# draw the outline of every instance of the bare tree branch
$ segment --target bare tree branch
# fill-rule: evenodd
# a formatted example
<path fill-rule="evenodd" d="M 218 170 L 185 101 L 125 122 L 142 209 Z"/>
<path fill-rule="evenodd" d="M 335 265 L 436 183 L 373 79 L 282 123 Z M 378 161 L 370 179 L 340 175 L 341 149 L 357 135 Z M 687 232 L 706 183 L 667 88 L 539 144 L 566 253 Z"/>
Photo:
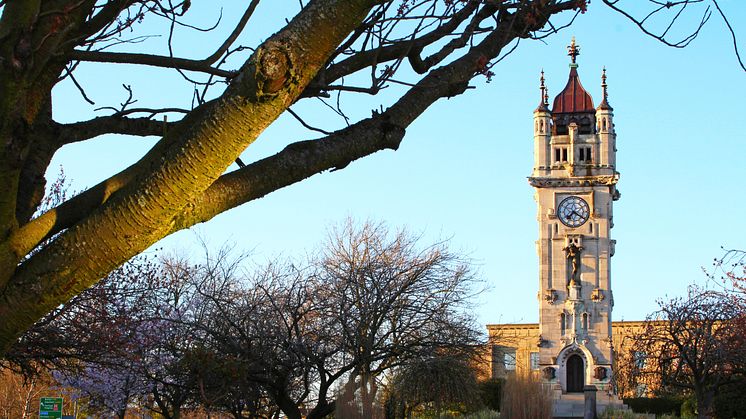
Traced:
<path fill-rule="evenodd" d="M 725 23 L 728 29 L 732 39 L 734 52 L 741 67 L 746 72 L 746 67 L 743 62 L 740 55 L 737 42 L 736 36 L 734 31 L 729 21 L 716 0 L 712 0 Z"/>
<path fill-rule="evenodd" d="M 711 16 L 711 12 L 708 6 L 703 13 L 699 23 L 695 29 L 690 31 L 689 34 L 676 41 L 671 41 L 665 37 L 673 25 L 685 8 L 690 4 L 702 2 L 704 0 L 692 0 L 670 1 L 663 4 L 648 0 L 653 3 L 661 6 L 650 12 L 642 19 L 635 18 L 632 14 L 617 5 L 620 0 L 601 0 L 605 4 L 628 19 L 636 25 L 641 31 L 668 46 L 676 48 L 684 48 L 697 37 L 702 28 L 707 22 Z M 663 31 L 657 33 L 647 27 L 646 22 L 650 17 L 662 11 L 666 11 L 673 8 L 678 8 L 677 12 Z"/>
<path fill-rule="evenodd" d="M 166 122 L 155 120 L 149 117 L 135 118 L 130 118 L 117 115 L 111 116 L 98 117 L 88 121 L 59 125 L 60 132 L 59 137 L 60 144 L 68 144 L 93 138 L 106 134 L 122 134 L 140 136 L 161 136 L 166 131 L 177 124 L 177 122 Z"/>
<path fill-rule="evenodd" d="M 69 55 L 71 59 L 76 60 L 92 62 L 111 63 L 134 64 L 146 65 L 164 68 L 172 68 L 199 72 L 224 77 L 229 79 L 236 76 L 237 72 L 212 67 L 204 61 L 146 54 L 132 53 L 110 52 L 77 50 L 73 50 Z"/>
<path fill-rule="evenodd" d="M 226 39 L 223 43 L 213 54 L 201 61 L 207 64 L 211 64 L 218 60 L 223 54 L 227 52 L 233 43 L 241 33 L 251 17 L 260 1 L 261 0 L 252 0 L 231 34 Z"/>

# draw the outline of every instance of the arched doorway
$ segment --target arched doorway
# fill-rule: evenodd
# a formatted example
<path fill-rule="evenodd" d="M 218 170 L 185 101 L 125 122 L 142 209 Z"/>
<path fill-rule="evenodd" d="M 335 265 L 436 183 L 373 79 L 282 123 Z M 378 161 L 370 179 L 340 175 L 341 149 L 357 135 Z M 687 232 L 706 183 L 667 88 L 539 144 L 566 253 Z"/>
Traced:
<path fill-rule="evenodd" d="M 584 385 L 584 362 L 580 355 L 574 354 L 568 357 L 566 365 L 566 374 L 567 392 L 582 392 Z"/>

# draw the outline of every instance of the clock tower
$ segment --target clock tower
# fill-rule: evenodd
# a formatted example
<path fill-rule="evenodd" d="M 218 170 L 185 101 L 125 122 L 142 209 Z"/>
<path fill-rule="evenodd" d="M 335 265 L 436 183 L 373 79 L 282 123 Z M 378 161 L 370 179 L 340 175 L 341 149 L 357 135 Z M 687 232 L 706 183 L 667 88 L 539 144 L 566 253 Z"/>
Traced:
<path fill-rule="evenodd" d="M 613 302 L 611 287 L 610 260 L 614 253 L 615 242 L 610 235 L 613 224 L 613 203 L 620 195 L 616 188 L 619 176 L 616 170 L 616 137 L 613 121 L 613 108 L 608 104 L 605 68 L 601 77 L 602 99 L 597 108 L 580 82 L 577 62 L 579 48 L 574 39 L 568 49 L 571 60 L 567 84 L 554 100 L 550 110 L 543 71 L 541 75 L 541 97 L 539 106 L 534 112 L 534 166 L 529 182 L 535 190 L 539 231 L 536 247 L 539 259 L 539 308 L 538 367 L 544 380 L 554 391 L 557 398 L 565 394 L 583 392 L 584 386 L 593 385 L 599 390 L 611 392 L 612 358 L 612 340 L 611 317 Z"/>

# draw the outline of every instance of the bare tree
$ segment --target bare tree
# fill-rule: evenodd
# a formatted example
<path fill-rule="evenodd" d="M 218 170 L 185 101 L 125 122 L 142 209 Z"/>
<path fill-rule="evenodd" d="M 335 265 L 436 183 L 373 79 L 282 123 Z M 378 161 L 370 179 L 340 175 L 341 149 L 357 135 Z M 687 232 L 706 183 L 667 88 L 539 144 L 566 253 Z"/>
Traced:
<path fill-rule="evenodd" d="M 699 418 L 714 418 L 713 401 L 719 389 L 739 378 L 746 368 L 746 349 L 741 326 L 744 316 L 741 306 L 734 303 L 730 296 L 717 292 L 691 287 L 687 298 L 677 298 L 659 303 L 660 309 L 646 318 L 645 330 L 636 338 L 635 351 L 645 356 L 636 363 L 637 374 L 653 376 L 663 387 L 692 392 L 696 398 Z"/>
<path fill-rule="evenodd" d="M 105 359 L 114 359 L 134 353 L 139 347 L 130 334 L 153 313 L 146 310 L 148 296 L 157 289 L 159 282 L 159 264 L 151 258 L 140 256 L 112 272 L 94 287 L 88 289 L 51 311 L 24 333 L 9 350 L 0 366 L 20 371 L 27 376 L 33 376 L 47 369 L 76 369 L 80 363 L 91 362 L 103 363 Z"/>
<path fill-rule="evenodd" d="M 204 346 L 222 358 L 235 360 L 235 366 L 241 369 L 242 382 L 256 386 L 289 418 L 321 418 L 335 411 L 338 388 L 345 387 L 350 400 L 376 400 L 376 379 L 397 366 L 443 351 L 455 353 L 472 353 L 478 348 L 480 331 L 470 316 L 469 304 L 479 285 L 463 257 L 449 251 L 443 243 L 420 249 L 417 237 L 402 231 L 392 233 L 382 224 L 367 223 L 359 227 L 350 221 L 342 227 L 332 231 L 321 251 L 302 269 L 288 263 L 275 263 L 257 272 L 247 286 L 233 281 L 204 293 L 210 309 L 209 321 L 200 325 L 205 336 Z M 373 405 L 363 403 L 355 405 L 363 417 L 371 417 Z"/>
<path fill-rule="evenodd" d="M 342 169 L 352 161 L 380 150 L 398 148 L 408 126 L 435 101 L 463 93 L 475 77 L 494 76 L 494 64 L 505 52 L 505 47 L 522 39 L 546 37 L 572 22 L 573 16 L 561 15 L 564 11 L 586 12 L 586 0 L 442 0 L 315 0 L 300 2 L 301 10 L 261 44 L 249 47 L 237 42 L 261 1 L 248 1 L 242 15 L 207 57 L 179 57 L 174 53 L 173 40 L 191 6 L 191 1 L 133 0 L 75 0 L 33 1 L 0 0 L 0 142 L 4 144 L 0 159 L 0 318 L 0 353 L 4 354 L 21 333 L 51 310 L 73 297 L 161 238 L 212 218 L 217 214 L 324 171 Z M 179 103 L 156 109 L 134 107 L 137 100 L 131 88 L 125 85 L 127 97 L 119 106 L 101 106 L 96 117 L 70 123 L 55 122 L 51 90 L 63 80 L 69 80 L 89 102 L 93 102 L 75 75 L 86 62 L 157 67 L 196 86 L 194 105 Z M 32 218 L 43 197 L 45 172 L 54 153 L 70 143 L 90 140 L 105 134 L 160 137 L 158 144 L 131 166 L 38 217 Z M 334 131 L 301 122 L 321 135 L 317 140 L 295 142 L 277 154 L 246 166 L 238 158 L 270 123 L 285 111 L 302 120 L 290 106 L 305 99 L 323 100 L 333 94 L 361 93 L 373 95 L 393 84 L 405 87 L 403 94 L 389 107 Z M 160 19 L 167 29 L 167 54 L 127 52 L 121 45 L 144 39 L 137 24 L 144 19 Z M 664 9 L 673 13 L 702 2 L 690 0 L 666 3 Z M 239 162 L 240 170 L 225 172 L 232 162 Z M 348 84 L 350 79 L 368 79 L 365 84 Z M 171 116 L 172 122 L 161 121 L 160 116 Z M 659 0 L 647 3 L 659 8 Z"/>
<path fill-rule="evenodd" d="M 50 390 L 49 385 L 38 377 L 27 378 L 8 369 L 0 370 L 0 417 L 4 419 L 17 418 L 25 419 L 34 416 L 36 405 L 35 407 L 34 402 L 38 402 L 39 395 Z"/>
<path fill-rule="evenodd" d="M 479 334 L 467 308 L 472 296 L 481 291 L 466 258 L 448 250 L 444 242 L 422 249 L 418 247 L 419 238 L 404 230 L 389 232 L 385 225 L 368 222 L 358 227 L 349 219 L 344 225 L 332 231 L 318 263 L 321 268 L 315 276 L 320 281 L 325 310 L 332 314 L 336 322 L 334 329 L 340 336 L 339 342 L 354 361 L 353 375 L 376 375 L 381 371 L 398 365 L 407 358 L 388 356 L 399 353 L 413 357 L 419 355 L 430 355 L 442 345 L 471 351 Z"/>
<path fill-rule="evenodd" d="M 715 258 L 710 269 L 704 271 L 710 280 L 714 281 L 716 285 L 723 287 L 725 291 L 738 295 L 746 299 L 746 251 L 738 249 L 724 249 L 721 257 Z"/>
<path fill-rule="evenodd" d="M 88 405 L 123 418 L 130 404 L 139 403 L 167 418 L 179 417 L 182 407 L 193 407 L 197 400 L 198 380 L 187 367 L 195 336 L 191 325 L 201 314 L 196 288 L 200 286 L 202 267 L 174 258 L 164 258 L 157 261 L 140 256 L 119 268 L 104 279 L 47 315 L 24 334 L 9 351 L 4 366 L 21 372 L 31 380 L 49 373 L 61 384 L 76 388 L 90 399 Z"/>

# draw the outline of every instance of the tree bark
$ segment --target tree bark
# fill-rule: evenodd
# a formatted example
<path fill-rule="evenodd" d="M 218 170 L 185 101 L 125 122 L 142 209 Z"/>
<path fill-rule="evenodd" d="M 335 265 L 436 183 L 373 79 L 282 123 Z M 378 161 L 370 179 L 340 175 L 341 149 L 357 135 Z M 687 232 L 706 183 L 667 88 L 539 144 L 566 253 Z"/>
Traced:
<path fill-rule="evenodd" d="M 264 42 L 232 77 L 222 96 L 193 110 L 168 129 L 156 146 L 134 165 L 39 218 L 26 222 L 41 187 L 34 181 L 51 155 L 62 145 L 105 132 L 156 133 L 159 125 L 143 121 L 123 120 L 117 116 L 76 124 L 77 138 L 69 133 L 73 127 L 53 125 L 49 112 L 50 91 L 74 56 L 73 49 L 109 25 L 133 0 L 111 1 L 95 10 L 96 0 L 6 1 L 0 23 L 0 141 L 7 145 L 0 150 L 0 175 L 6 182 L 0 183 L 0 319 L 0 354 L 5 353 L 18 336 L 47 312 L 96 282 L 122 263 L 170 233 L 207 220 L 224 211 L 325 170 L 343 168 L 353 160 L 384 149 L 397 149 L 407 126 L 437 100 L 465 92 L 471 79 L 485 70 L 485 63 L 497 56 L 506 44 L 544 26 L 552 14 L 577 7 L 578 2 L 484 3 L 474 24 L 494 15 L 496 27 L 459 57 L 428 73 L 390 108 L 320 140 L 295 143 L 274 156 L 224 176 L 225 169 L 256 139 L 261 132 L 305 92 L 324 87 L 318 74 L 345 39 L 358 28 L 378 0 L 311 0 L 287 26 Z M 408 46 L 386 49 L 383 59 L 392 60 L 406 52 L 416 69 L 424 72 L 448 56 L 439 52 L 421 60 L 420 55 L 425 37 L 412 39 Z M 359 62 L 345 61 L 331 67 L 326 81 L 349 74 L 372 58 L 367 54 Z M 436 41 L 468 19 L 465 11 L 428 35 Z M 82 54 L 78 58 L 122 60 L 123 56 Z M 464 37 L 442 48 L 447 52 L 466 45 Z M 39 146 L 45 152 L 28 159 L 30 148 Z M 171 64 L 193 66 L 196 62 L 171 60 Z M 40 249 L 36 247 L 57 233 L 52 242 Z M 469 12 L 478 4 L 463 6 Z M 165 64 L 155 59 L 146 63 Z M 313 80 L 320 85 L 308 87 Z"/>
<path fill-rule="evenodd" d="M 161 141 L 172 145 L 161 155 L 146 154 L 144 161 L 162 161 L 161 165 L 146 167 L 96 211 L 76 225 L 16 269 L 11 268 L 23 255 L 16 253 L 14 262 L 12 249 L 0 247 L 0 266 L 6 274 L 0 277 L 0 287 L 5 287 L 0 299 L 0 353 L 4 353 L 19 334 L 49 310 L 89 286 L 119 265 L 169 233 L 172 229 L 175 217 L 186 204 L 205 191 L 249 144 L 297 98 L 337 46 L 364 18 L 375 2 L 371 0 L 318 0 L 312 2 L 282 30 L 266 41 L 249 59 L 223 95 L 199 112 L 189 116 Z M 0 226 L 7 237 L 15 228 L 15 202 L 17 183 L 0 188 L 0 219 L 7 223 Z M 18 179 L 18 173 L 0 173 L 10 179 Z"/>

